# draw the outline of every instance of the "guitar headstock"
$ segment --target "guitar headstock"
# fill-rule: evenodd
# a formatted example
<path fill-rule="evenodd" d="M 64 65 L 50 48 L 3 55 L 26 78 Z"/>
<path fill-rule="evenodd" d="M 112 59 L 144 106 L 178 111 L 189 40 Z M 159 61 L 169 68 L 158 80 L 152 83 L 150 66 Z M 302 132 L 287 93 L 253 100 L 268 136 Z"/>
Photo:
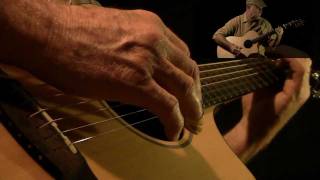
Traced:
<path fill-rule="evenodd" d="M 311 89 L 311 97 L 315 99 L 320 99 L 320 70 L 318 71 L 313 71 L 311 74 L 311 83 L 310 81 Z"/>
<path fill-rule="evenodd" d="M 291 28 L 297 28 L 303 26 L 304 26 L 305 21 L 302 19 L 296 19 L 298 20 L 293 20 L 287 23 L 282 25 L 282 26 L 284 29 Z"/>

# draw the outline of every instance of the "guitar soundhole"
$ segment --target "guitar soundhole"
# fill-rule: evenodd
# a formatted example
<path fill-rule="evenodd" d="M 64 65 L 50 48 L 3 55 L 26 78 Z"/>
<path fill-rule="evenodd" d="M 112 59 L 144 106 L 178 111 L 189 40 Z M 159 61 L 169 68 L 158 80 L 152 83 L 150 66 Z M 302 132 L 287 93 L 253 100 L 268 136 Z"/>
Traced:
<path fill-rule="evenodd" d="M 164 132 L 164 129 L 158 118 L 153 114 L 148 111 L 138 107 L 119 103 L 117 102 L 113 102 L 107 101 L 108 105 L 120 116 L 122 116 L 121 118 L 129 125 L 147 135 L 161 140 L 168 141 L 168 140 Z"/>

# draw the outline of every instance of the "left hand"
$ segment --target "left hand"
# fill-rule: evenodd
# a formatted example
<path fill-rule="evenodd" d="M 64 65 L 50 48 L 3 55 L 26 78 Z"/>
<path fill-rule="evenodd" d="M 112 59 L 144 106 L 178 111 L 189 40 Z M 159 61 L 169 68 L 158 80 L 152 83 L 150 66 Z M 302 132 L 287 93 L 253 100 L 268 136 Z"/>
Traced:
<path fill-rule="evenodd" d="M 246 95 L 242 99 L 243 116 L 241 121 L 245 126 L 245 133 L 247 138 L 246 141 L 246 146 L 251 147 L 245 156 L 249 157 L 257 153 L 262 148 L 267 145 L 280 130 L 308 99 L 310 95 L 310 88 L 309 81 L 311 61 L 310 59 L 296 58 L 286 58 L 282 60 L 287 62 L 292 71 L 292 75 L 285 80 L 283 88 L 277 92 L 271 89 L 267 89 Z"/>
<path fill-rule="evenodd" d="M 278 27 L 275 29 L 275 33 L 271 35 L 270 39 L 272 40 L 276 40 L 277 39 L 282 38 L 283 32 L 284 34 L 284 29 L 282 27 Z"/>
<path fill-rule="evenodd" d="M 278 26 L 275 30 L 275 33 L 271 35 L 268 41 L 269 47 L 275 47 L 279 45 L 283 35 L 284 31 L 284 29 L 283 28 L 279 26 L 279 28 Z"/>
<path fill-rule="evenodd" d="M 281 27 L 277 27 L 275 30 L 275 31 L 278 36 L 278 37 L 283 35 L 284 31 L 285 30 Z"/>
<path fill-rule="evenodd" d="M 283 61 L 287 63 L 290 68 L 291 68 L 292 72 L 291 76 L 285 80 L 283 88 L 277 92 L 273 89 L 268 88 L 257 92 L 246 95 L 242 98 L 243 110 L 243 116 L 242 120 L 245 121 L 248 126 L 248 131 L 249 139 L 253 134 L 255 139 L 263 136 L 276 125 L 279 126 L 279 124 L 284 125 L 299 109 L 306 101 L 310 95 L 310 89 L 309 80 L 310 72 L 311 60 L 306 58 L 284 58 Z M 280 119 L 286 121 L 284 122 L 278 122 Z"/>
<path fill-rule="evenodd" d="M 292 72 L 292 74 L 286 79 L 282 88 L 277 91 L 274 89 L 265 89 L 243 96 L 242 100 L 243 112 L 242 120 L 230 131 L 225 136 L 227 141 L 236 154 L 240 156 L 244 160 L 248 160 L 269 143 L 279 131 L 299 109 L 306 101 L 310 95 L 310 89 L 309 80 L 311 64 L 311 60 L 308 58 L 283 58 L 282 61 L 288 65 Z"/>

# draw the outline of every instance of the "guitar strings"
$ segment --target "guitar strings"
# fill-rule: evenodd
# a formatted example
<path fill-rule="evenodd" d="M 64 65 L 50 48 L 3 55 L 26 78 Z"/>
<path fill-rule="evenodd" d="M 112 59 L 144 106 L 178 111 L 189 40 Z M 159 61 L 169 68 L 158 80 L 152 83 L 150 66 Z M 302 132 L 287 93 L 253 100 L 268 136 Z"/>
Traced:
<path fill-rule="evenodd" d="M 93 126 L 97 124 L 106 123 L 113 120 L 120 118 L 121 118 L 132 115 L 146 111 L 148 110 L 144 109 L 140 109 L 142 110 L 135 111 L 128 113 L 117 116 L 111 118 L 105 119 L 101 121 L 96 122 L 85 125 L 80 126 L 73 128 L 62 131 L 64 133 L 70 132 L 76 130 L 84 128 L 91 126 Z M 154 117 L 156 117 L 155 115 Z"/>
<path fill-rule="evenodd" d="M 127 114 L 116 117 L 111 118 L 107 119 L 106 119 L 102 121 L 97 122 L 82 126 L 70 129 L 63 131 L 63 133 L 65 133 L 80 129 L 90 126 L 96 125 L 101 123 L 108 122 L 114 119 L 118 119 L 116 118 L 127 116 L 134 113 L 139 113 L 139 111 L 135 111 L 137 112 L 132 112 Z M 97 136 L 102 136 L 100 135 L 108 134 L 112 132 L 116 131 L 118 130 L 111 130 L 107 131 L 101 134 L 95 136 L 89 137 L 83 139 L 78 141 L 79 142 L 83 142 L 87 140 L 89 140 Z M 132 124 L 128 124 L 127 126 L 133 126 L 137 124 L 139 124 L 143 122 L 149 121 L 150 120 L 155 119 L 158 117 L 154 116 L 150 118 L 149 119 L 136 122 Z M 140 112 L 144 111 L 146 110 L 140 110 Z M 119 130 L 122 129 L 121 127 Z"/>
<path fill-rule="evenodd" d="M 59 109 L 56 107 L 62 108 L 67 106 L 57 106 L 53 108 L 48 109 L 50 108 L 45 109 L 43 110 L 47 110 L 48 112 L 48 110 Z M 71 104 L 73 105 L 86 104 L 83 102 L 78 102 L 80 103 Z M 205 77 L 206 79 L 211 78 L 213 78 L 217 76 L 218 75 L 214 76 Z M 55 120 L 57 121 L 61 120 L 64 118 L 59 118 L 57 119 Z M 104 108 L 97 111 L 102 111 L 108 108 Z M 211 84 L 205 84 L 207 85 L 202 85 L 202 87 L 210 85 Z M 34 113 L 30 116 L 32 117 L 37 113 Z M 82 113 L 80 114 L 78 115 L 85 115 Z M 222 80 L 225 81 L 227 80 Z M 71 105 L 66 105 L 69 106 Z M 252 73 L 251 75 L 253 75 Z M 246 76 L 248 76 L 247 74 Z M 89 102 L 88 100 L 87 102 Z"/>
<path fill-rule="evenodd" d="M 257 61 L 255 62 L 250 62 L 250 65 L 249 63 L 243 64 L 239 64 L 241 65 L 237 64 L 233 65 L 224 67 L 218 67 L 213 69 L 213 68 L 205 70 L 200 71 L 200 76 L 206 73 L 209 73 L 215 71 L 229 70 L 227 69 L 231 70 L 235 68 L 239 68 L 244 67 L 242 68 L 249 67 L 257 67 L 259 65 L 266 65 L 266 62 L 261 61 Z M 214 66 L 212 65 L 207 65 L 210 66 Z M 234 72 L 233 70 L 232 72 Z"/>
<path fill-rule="evenodd" d="M 111 120 L 126 116 L 136 113 L 141 113 L 139 112 L 146 111 L 144 110 L 146 109 L 142 110 L 121 115 L 117 117 L 110 118 L 105 120 L 93 123 L 87 125 L 74 128 L 67 130 L 64 131 L 64 133 L 70 132 L 75 130 L 84 128 L 90 126 L 96 125 L 102 123 L 111 121 Z M 84 139 L 77 141 L 79 142 L 83 142 L 85 141 L 104 134 L 108 134 L 118 130 L 109 130 L 99 135 L 88 137 Z M 158 117 L 154 116 L 150 118 L 148 118 L 148 119 L 133 123 L 134 124 L 129 124 L 126 126 L 132 126 L 157 118 Z M 224 64 L 228 63 L 228 64 L 236 62 L 234 61 L 230 62 L 212 63 L 201 65 L 202 67 L 215 65 Z M 204 79 L 213 78 L 219 75 L 214 75 L 216 76 L 210 76 L 201 78 L 202 80 Z M 244 65 L 240 65 L 238 66 L 237 65 L 232 67 L 238 67 L 242 66 Z M 226 68 L 217 68 L 215 70 L 219 69 L 221 70 Z M 75 103 L 78 104 L 82 104 L 85 102 L 78 102 L 80 103 Z M 59 118 L 55 120 L 61 120 L 64 118 Z M 208 72 L 208 70 L 204 70 L 206 71 L 199 71 L 202 72 Z M 234 71 L 234 73 L 238 72 L 240 71 Z M 121 127 L 119 130 L 122 129 Z M 249 69 L 251 69 L 250 66 Z M 229 74 L 231 73 L 226 73 Z M 246 70 L 248 70 L 247 68 Z M 242 69 L 241 71 L 243 71 Z M 77 143 L 76 141 L 75 143 Z M 61 109 L 61 106 L 60 107 Z"/>
<path fill-rule="evenodd" d="M 84 100 L 74 103 L 72 103 L 61 106 L 57 106 L 49 108 L 42 108 L 36 112 L 29 115 L 29 118 L 31 118 L 45 111 L 47 112 L 51 110 L 53 110 L 59 108 L 63 108 L 75 106 L 83 104 L 86 104 L 91 102 L 95 100 L 91 100 L 87 99 L 88 100 Z"/>
<path fill-rule="evenodd" d="M 99 137 L 107 135 L 111 133 L 125 129 L 129 127 L 134 126 L 138 124 L 144 123 L 148 121 L 154 120 L 158 118 L 157 116 L 153 116 L 153 117 L 139 121 L 136 122 L 131 124 L 130 123 L 118 128 L 116 128 L 109 130 L 103 132 L 93 136 L 91 136 L 76 140 L 72 142 L 73 144 L 82 143 L 87 141 L 92 140 Z M 82 127 L 74 128 L 69 130 L 61 131 L 64 133 L 70 132 L 75 130 L 90 126 L 92 126 L 89 124 Z M 113 118 L 110 119 L 116 119 L 117 117 Z M 99 123 L 94 123 L 97 124 Z"/>
<path fill-rule="evenodd" d="M 255 72 L 251 74 L 246 74 L 241 76 L 235 77 L 230 78 L 226 80 L 223 80 L 219 81 L 206 84 L 205 84 L 200 87 L 206 87 L 214 85 L 220 83 L 226 82 L 231 80 L 240 79 L 246 77 L 257 75 L 258 75 L 262 72 Z M 270 70 L 269 70 L 270 72 L 272 71 Z M 266 72 L 268 71 L 263 71 Z M 247 71 L 246 69 L 245 71 Z M 212 78 L 211 76 L 210 78 Z"/>
<path fill-rule="evenodd" d="M 201 68 L 206 66 L 217 65 L 225 64 L 229 64 L 237 62 L 253 62 L 259 60 L 266 59 L 270 60 L 269 59 L 264 57 L 260 57 L 254 58 L 256 57 L 252 57 L 250 58 L 236 59 L 232 59 L 228 60 L 230 59 L 223 60 L 219 62 L 215 62 L 209 63 L 199 64 L 198 67 Z"/>
<path fill-rule="evenodd" d="M 40 110 L 34 113 L 29 116 L 31 118 L 40 113 L 44 111 L 48 111 L 58 109 L 67 107 L 72 106 L 84 104 L 94 101 L 96 100 L 84 100 L 86 101 L 81 101 L 77 103 L 68 104 L 63 106 L 56 106 L 49 108 L 43 108 Z M 92 113 L 107 110 L 105 109 L 109 109 L 106 106 L 105 108 L 101 108 L 91 112 Z M 54 119 L 54 122 L 59 121 L 66 119 L 66 118 L 61 117 L 63 118 L 58 118 Z M 220 74 L 219 75 L 204 77 L 206 78 L 201 78 L 204 79 L 213 78 L 219 76 Z M 86 114 L 88 113 L 81 113 L 74 115 L 74 117 L 81 116 Z M 202 87 L 213 85 L 211 84 L 213 83 L 209 84 L 202 85 Z M 216 83 L 228 81 L 229 80 L 224 80 L 222 81 L 214 82 Z M 115 107 L 112 108 L 114 108 L 118 107 L 123 105 L 124 104 L 120 104 Z M 47 123 L 39 127 L 41 127 L 41 128 L 49 124 L 47 124 Z M 250 74 L 249 75 L 244 75 L 246 76 L 250 76 Z M 228 73 L 228 74 L 232 74 L 233 73 Z M 245 70 L 241 70 L 241 72 L 243 71 Z M 251 75 L 255 75 L 253 74 L 251 74 Z M 238 72 L 240 71 L 235 71 Z M 234 73 L 236 72 L 232 72 Z M 228 79 L 230 80 L 232 79 Z"/>
<path fill-rule="evenodd" d="M 48 111 L 53 110 L 59 108 L 63 108 L 77 105 L 82 104 L 88 103 L 97 100 L 90 100 L 83 98 L 83 100 L 82 101 L 70 104 L 68 104 L 61 106 L 55 106 L 48 108 L 43 108 L 36 112 L 30 115 L 30 119 L 31 118 L 44 111 Z M 237 63 L 243 61 L 252 61 L 251 64 L 251 66 L 254 64 L 263 63 L 260 61 L 256 61 L 257 58 L 249 58 L 242 60 L 243 59 L 237 60 L 228 61 L 220 62 L 216 62 L 212 63 L 204 64 L 199 65 L 199 67 L 208 67 L 214 65 L 229 64 L 233 63 L 231 64 Z M 227 67 L 218 67 L 214 69 L 212 69 L 200 71 L 200 73 L 207 73 L 218 70 L 222 71 L 227 69 L 232 68 L 244 67 L 250 65 L 250 64 L 242 64 L 238 65 L 235 65 Z M 200 80 L 204 80 L 212 78 L 216 76 L 218 75 L 216 75 L 214 76 L 209 76 L 200 78 Z M 65 94 L 61 92 L 53 95 L 53 97 L 61 96 Z M 237 73 L 240 71 L 229 72 L 231 73 L 218 74 L 221 75 L 229 74 L 231 75 L 233 73 Z M 42 84 L 34 85 L 35 86 L 42 86 L 47 85 L 44 83 L 40 83 Z"/>
<path fill-rule="evenodd" d="M 153 117 L 143 120 L 130 124 L 123 125 L 123 126 L 119 128 L 115 128 L 108 131 L 106 131 L 96 135 L 87 137 L 82 139 L 77 140 L 72 142 L 74 144 L 81 143 L 86 141 L 91 140 L 95 138 L 109 134 L 117 131 L 125 129 L 129 127 L 134 126 L 138 124 L 145 123 L 145 122 L 153 120 L 157 118 L 157 116 L 153 116 Z"/>

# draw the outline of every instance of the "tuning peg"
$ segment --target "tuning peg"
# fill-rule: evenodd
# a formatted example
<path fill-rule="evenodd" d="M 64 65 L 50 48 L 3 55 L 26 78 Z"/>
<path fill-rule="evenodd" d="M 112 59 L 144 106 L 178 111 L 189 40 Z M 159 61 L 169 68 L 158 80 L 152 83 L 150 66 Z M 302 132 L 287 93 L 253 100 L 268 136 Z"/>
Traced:
<path fill-rule="evenodd" d="M 319 99 L 320 99 L 320 71 L 314 71 L 316 72 L 312 72 L 311 75 L 311 92 L 312 98 Z"/>
<path fill-rule="evenodd" d="M 320 77 L 320 71 L 316 71 L 315 73 L 314 71 L 311 75 L 311 76 L 314 80 L 319 81 Z"/>

